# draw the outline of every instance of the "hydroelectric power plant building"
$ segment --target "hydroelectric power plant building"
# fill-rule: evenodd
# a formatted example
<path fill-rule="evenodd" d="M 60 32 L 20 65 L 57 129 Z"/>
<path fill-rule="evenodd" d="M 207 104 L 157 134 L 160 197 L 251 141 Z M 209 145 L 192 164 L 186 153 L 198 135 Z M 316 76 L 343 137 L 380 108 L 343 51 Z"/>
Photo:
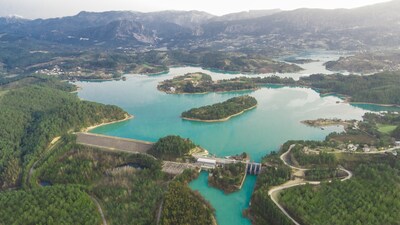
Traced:
<path fill-rule="evenodd" d="M 199 158 L 198 157 L 196 165 L 197 163 L 201 169 L 207 170 L 212 169 L 214 169 L 215 168 L 217 164 L 217 160 L 213 159 L 203 158 Z"/>

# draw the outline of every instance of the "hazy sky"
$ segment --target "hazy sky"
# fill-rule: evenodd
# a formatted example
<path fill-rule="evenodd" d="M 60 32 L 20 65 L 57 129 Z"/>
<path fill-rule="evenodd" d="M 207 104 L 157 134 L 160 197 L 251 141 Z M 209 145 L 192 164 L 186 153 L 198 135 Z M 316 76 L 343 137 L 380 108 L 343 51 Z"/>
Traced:
<path fill-rule="evenodd" d="M 0 16 L 19 15 L 28 18 L 40 18 L 57 17 L 74 15 L 83 10 L 88 11 L 126 10 L 140 11 L 144 12 L 166 10 L 196 10 L 205 11 L 217 15 L 221 15 L 233 12 L 246 11 L 252 9 L 267 9 L 278 8 L 287 10 L 306 7 L 309 8 L 350 8 L 372 4 L 386 1 L 388 0 L 336 0 L 332 1 L 320 0 L 232 0 L 142 0 L 0 0 Z"/>

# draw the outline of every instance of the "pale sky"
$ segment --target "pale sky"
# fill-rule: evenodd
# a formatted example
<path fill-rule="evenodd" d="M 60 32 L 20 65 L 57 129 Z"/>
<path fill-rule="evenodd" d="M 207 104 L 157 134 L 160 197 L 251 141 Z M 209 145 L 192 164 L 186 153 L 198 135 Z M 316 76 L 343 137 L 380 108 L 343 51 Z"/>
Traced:
<path fill-rule="evenodd" d="M 0 16 L 17 15 L 32 19 L 37 18 L 41 18 L 58 17 L 74 15 L 83 10 L 88 11 L 130 10 L 145 12 L 168 10 L 194 10 L 205 11 L 215 15 L 221 15 L 229 13 L 250 10 L 271 9 L 278 8 L 288 10 L 299 8 L 323 8 L 327 9 L 338 8 L 352 8 L 386 1 L 388 0 L 331 0 L 329 1 L 323 0 L 235 0 L 0 0 Z"/>

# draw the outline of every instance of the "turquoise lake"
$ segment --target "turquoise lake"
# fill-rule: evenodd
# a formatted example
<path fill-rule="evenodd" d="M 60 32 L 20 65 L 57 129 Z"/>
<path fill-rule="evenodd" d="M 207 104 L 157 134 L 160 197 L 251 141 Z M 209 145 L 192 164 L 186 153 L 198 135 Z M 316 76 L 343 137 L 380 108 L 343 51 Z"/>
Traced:
<path fill-rule="evenodd" d="M 190 72 L 202 71 L 212 75 L 214 79 L 232 78 L 241 74 L 232 75 L 213 72 L 193 67 L 170 68 L 169 73 L 155 76 L 135 75 L 127 75 L 127 81 L 81 82 L 75 83 L 82 89 L 77 93 L 81 99 L 119 106 L 134 116 L 132 120 L 100 127 L 90 132 L 108 135 L 156 142 L 161 137 L 169 135 L 179 135 L 192 140 L 197 144 L 205 148 L 212 154 L 219 156 L 232 155 L 247 152 L 253 161 L 258 161 L 269 152 L 278 150 L 281 145 L 288 140 L 323 140 L 326 135 L 334 131 L 340 131 L 344 129 L 338 126 L 328 127 L 324 129 L 308 127 L 301 123 L 301 120 L 323 118 L 361 119 L 364 112 L 389 110 L 388 108 L 371 105 L 365 105 L 353 106 L 334 96 L 328 96 L 322 97 L 312 89 L 296 87 L 266 86 L 256 91 L 186 95 L 171 95 L 160 92 L 156 88 L 158 83 L 167 79 Z M 255 185 L 256 177 L 250 175 L 246 180 L 244 186 L 241 191 L 228 195 L 207 185 L 207 173 L 202 172 L 197 180 L 193 181 L 190 185 L 192 189 L 197 190 L 210 202 L 216 210 L 216 219 L 220 225 L 242 225 L 251 224 L 249 220 L 242 217 L 242 210 L 248 207 L 251 195 Z M 180 114 L 188 109 L 224 101 L 233 97 L 248 94 L 258 99 L 258 107 L 226 122 L 214 123 L 204 123 L 181 120 Z"/>

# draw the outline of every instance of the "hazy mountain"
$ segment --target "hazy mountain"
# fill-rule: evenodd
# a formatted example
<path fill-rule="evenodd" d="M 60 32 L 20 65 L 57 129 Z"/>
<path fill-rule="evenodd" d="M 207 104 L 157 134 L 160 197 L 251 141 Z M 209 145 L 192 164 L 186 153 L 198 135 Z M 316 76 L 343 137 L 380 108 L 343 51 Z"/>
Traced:
<path fill-rule="evenodd" d="M 266 46 L 300 48 L 318 47 L 336 49 L 353 49 L 364 48 L 368 46 L 387 47 L 395 47 L 400 46 L 400 0 L 353 9 L 322 10 L 318 9 L 300 9 L 291 11 L 265 10 L 234 13 L 218 17 L 199 11 L 166 11 L 147 13 L 129 11 L 89 12 L 82 12 L 74 16 L 49 19 L 26 20 L 17 18 L 0 18 L 0 40 L 8 39 L 8 41 L 25 39 L 74 44 L 97 45 L 102 42 L 104 46 L 124 45 L 147 46 L 167 45 L 172 46 L 188 46 L 217 45 L 229 47 L 234 43 L 238 45 L 256 46 L 255 48 Z"/>
<path fill-rule="evenodd" d="M 138 22 L 130 20 L 115 20 L 103 26 L 89 28 L 79 32 L 79 36 L 90 40 L 91 39 L 98 41 L 116 41 L 121 42 L 128 41 L 140 43 L 144 43 L 153 44 L 156 40 L 151 31 L 144 28 L 142 24 Z"/>
<path fill-rule="evenodd" d="M 254 10 L 246 11 L 235 13 L 233 13 L 217 17 L 213 17 L 210 21 L 210 22 L 213 21 L 213 22 L 218 21 L 233 21 L 240 20 L 251 19 L 268 16 L 279 12 L 282 12 L 282 10 L 278 9 L 272 9 L 268 10 Z"/>
<path fill-rule="evenodd" d="M 227 38 L 249 35 L 275 41 L 279 40 L 291 43 L 297 41 L 299 45 L 309 42 L 323 42 L 320 47 L 328 46 L 333 47 L 353 47 L 369 45 L 381 45 L 396 46 L 400 45 L 400 13 L 400 1 L 393 1 L 391 2 L 378 4 L 370 6 L 353 9 L 339 9 L 333 10 L 311 9 L 301 9 L 290 11 L 285 11 L 268 16 L 250 19 L 231 21 L 214 21 L 204 25 L 205 36 L 220 36 Z"/>
<path fill-rule="evenodd" d="M 82 12 L 74 16 L 41 20 L 24 21 L 17 27 L 9 23 L 1 22 L 6 20 L 6 18 L 0 19 L 0 32 L 19 37 L 23 36 L 41 40 L 72 43 L 98 43 L 99 41 L 118 42 L 124 41 L 128 44 L 133 43 L 154 44 L 158 40 L 186 37 L 201 34 L 201 24 L 214 16 L 206 13 L 195 11 L 168 11 L 149 13 L 145 13 L 129 11 L 111 11 L 107 12 Z"/>

